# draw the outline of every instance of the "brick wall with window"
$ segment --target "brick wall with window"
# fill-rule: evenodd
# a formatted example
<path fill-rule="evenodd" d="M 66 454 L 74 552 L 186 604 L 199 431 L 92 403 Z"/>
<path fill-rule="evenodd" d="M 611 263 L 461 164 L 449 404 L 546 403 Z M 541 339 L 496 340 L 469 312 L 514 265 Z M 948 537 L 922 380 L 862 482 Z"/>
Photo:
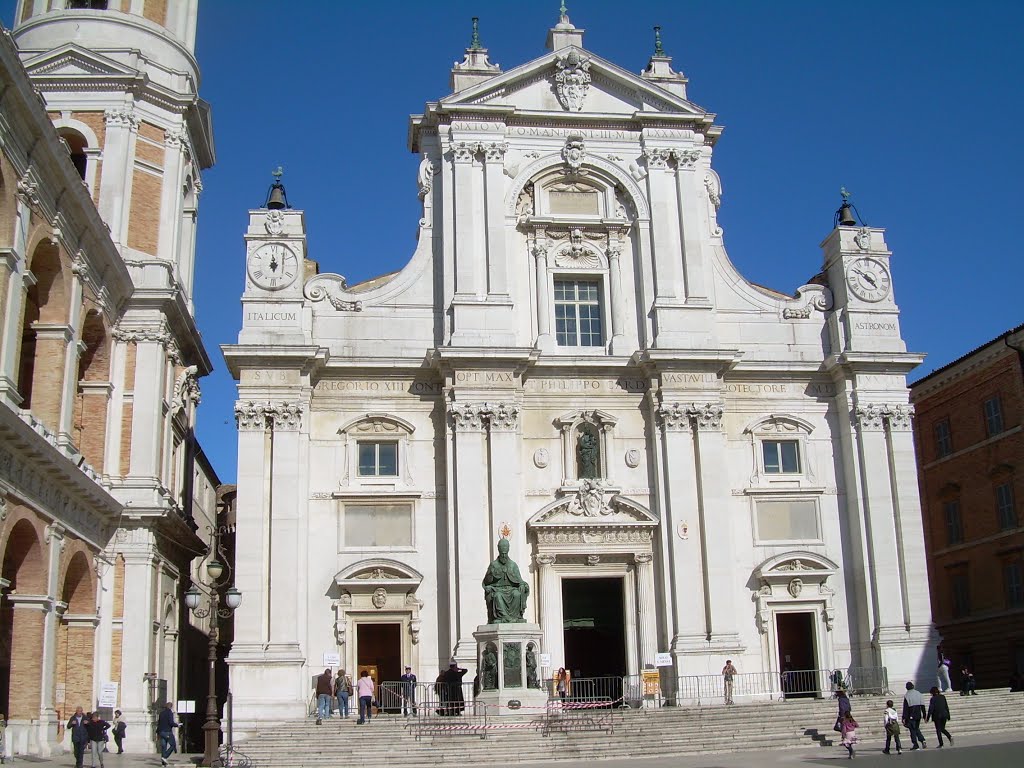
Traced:
<path fill-rule="evenodd" d="M 916 409 L 915 432 L 927 560 L 932 597 L 933 618 L 947 649 L 952 650 L 954 667 L 974 660 L 979 687 L 1001 685 L 1016 662 L 1016 649 L 1024 646 L 1024 516 L 1018 506 L 1024 495 L 1024 371 L 1021 354 L 1010 345 L 1024 346 L 1024 325 L 912 385 L 911 400 Z"/>

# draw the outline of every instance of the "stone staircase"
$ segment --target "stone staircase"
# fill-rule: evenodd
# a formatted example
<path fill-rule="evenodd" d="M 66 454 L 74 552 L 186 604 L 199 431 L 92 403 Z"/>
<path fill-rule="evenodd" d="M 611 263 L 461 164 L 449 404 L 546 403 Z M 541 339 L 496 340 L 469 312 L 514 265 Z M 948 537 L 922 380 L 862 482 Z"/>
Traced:
<path fill-rule="evenodd" d="M 613 731 L 555 731 L 545 736 L 537 718 L 517 714 L 492 719 L 486 736 L 445 734 L 414 738 L 410 719 L 385 715 L 357 728 L 354 718 L 342 722 L 335 718 L 317 726 L 313 720 L 275 724 L 257 728 L 257 735 L 235 746 L 252 760 L 255 767 L 325 768 L 343 763 L 350 766 L 415 765 L 484 765 L 609 758 L 635 758 L 762 749 L 831 746 L 838 737 L 832 730 L 837 708 L 834 700 L 803 699 L 780 702 L 617 711 Z M 974 697 L 947 696 L 952 717 L 948 728 L 954 735 L 1024 729 L 1024 695 L 1003 690 L 981 691 Z M 851 699 L 862 748 L 880 749 L 885 737 L 881 723 L 885 697 L 870 696 Z M 929 723 L 921 726 L 929 745 L 935 747 L 934 729 Z M 909 733 L 903 727 L 901 737 L 909 750 Z M 891 696 L 900 710 L 902 696 Z"/>

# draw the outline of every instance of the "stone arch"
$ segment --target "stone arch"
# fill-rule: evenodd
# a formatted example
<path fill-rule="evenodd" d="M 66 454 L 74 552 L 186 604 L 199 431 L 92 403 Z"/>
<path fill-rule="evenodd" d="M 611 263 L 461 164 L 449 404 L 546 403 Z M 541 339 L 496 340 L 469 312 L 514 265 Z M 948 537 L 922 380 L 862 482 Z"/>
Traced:
<path fill-rule="evenodd" d="M 57 633 L 57 644 L 54 675 L 57 691 L 64 689 L 64 700 L 55 702 L 61 709 L 91 701 L 93 689 L 92 665 L 82 661 L 92 659 L 94 655 L 97 620 L 96 611 L 96 577 L 92 568 L 91 555 L 82 543 L 68 540 L 66 544 L 69 554 L 65 559 L 57 607 L 60 617 Z"/>
<path fill-rule="evenodd" d="M 602 183 L 611 188 L 621 188 L 633 206 L 638 219 L 645 220 L 650 218 L 649 207 L 641 189 L 629 174 L 614 163 L 596 155 L 588 154 L 581 168 L 586 170 L 592 181 Z M 528 183 L 542 184 L 555 175 L 565 175 L 565 166 L 560 153 L 552 153 L 538 158 L 523 168 L 510 185 L 505 202 L 507 216 L 515 216 L 517 203 L 524 188 Z"/>
<path fill-rule="evenodd" d="M 23 314 L 18 383 L 23 408 L 29 408 L 50 430 L 55 430 L 59 421 L 69 309 L 69 284 L 59 247 L 47 239 L 40 239 L 32 250 L 29 266 L 34 282 L 27 292 Z"/>
<path fill-rule="evenodd" d="M 110 392 L 110 338 L 103 315 L 97 309 L 89 309 L 82 324 L 77 388 L 72 423 L 73 440 L 89 464 L 98 471 L 102 472 L 106 432 L 107 409 Z"/>
<path fill-rule="evenodd" d="M 89 158 L 86 151 L 89 145 L 87 140 L 78 129 L 66 128 L 58 128 L 58 134 L 68 148 L 69 158 L 75 169 L 83 181 L 87 181 L 87 174 Z"/>
<path fill-rule="evenodd" d="M 39 718 L 42 653 L 47 583 L 47 562 L 35 521 L 26 515 L 13 522 L 6 537 L 3 553 L 2 578 L 3 596 L 0 602 L 0 706 L 10 720 L 26 720 Z"/>

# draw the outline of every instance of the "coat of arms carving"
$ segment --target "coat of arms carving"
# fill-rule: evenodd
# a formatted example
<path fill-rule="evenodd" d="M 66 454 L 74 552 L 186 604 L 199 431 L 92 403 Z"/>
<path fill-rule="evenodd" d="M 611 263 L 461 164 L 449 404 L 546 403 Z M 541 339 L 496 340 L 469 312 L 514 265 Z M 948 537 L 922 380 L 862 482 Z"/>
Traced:
<path fill-rule="evenodd" d="M 574 50 L 570 50 L 567 54 L 556 59 L 555 89 L 559 101 L 566 110 L 579 112 L 583 110 L 583 105 L 591 80 L 589 58 Z"/>

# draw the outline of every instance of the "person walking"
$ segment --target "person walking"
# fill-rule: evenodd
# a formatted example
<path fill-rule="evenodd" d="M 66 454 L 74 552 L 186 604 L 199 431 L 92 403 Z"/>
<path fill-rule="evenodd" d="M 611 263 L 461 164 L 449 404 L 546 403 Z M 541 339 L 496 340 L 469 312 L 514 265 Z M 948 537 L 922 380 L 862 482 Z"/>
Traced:
<path fill-rule="evenodd" d="M 123 743 L 126 733 L 126 724 L 122 716 L 121 710 L 115 710 L 115 716 L 112 725 L 112 732 L 117 750 L 117 754 L 123 754 Z"/>
<path fill-rule="evenodd" d="M 411 666 L 405 666 L 405 673 L 400 678 L 402 685 L 402 715 L 407 717 L 416 715 L 416 691 L 417 677 L 412 672 Z"/>
<path fill-rule="evenodd" d="M 317 677 L 316 690 L 318 706 L 317 715 L 317 725 L 321 724 L 323 720 L 330 717 L 331 709 L 330 701 L 333 695 L 333 691 L 332 674 L 330 668 L 326 668 L 323 673 Z"/>
<path fill-rule="evenodd" d="M 564 667 L 560 667 L 556 674 L 555 681 L 555 691 L 563 703 L 567 697 L 571 696 L 571 674 Z"/>
<path fill-rule="evenodd" d="M 103 754 L 107 738 L 106 731 L 110 728 L 110 724 L 101 718 L 98 712 L 94 712 L 90 721 L 86 722 L 86 728 L 91 749 L 91 765 L 95 768 L 97 761 L 99 764 L 99 768 L 104 768 L 103 758 Z"/>
<path fill-rule="evenodd" d="M 335 681 L 335 693 L 338 704 L 339 718 L 348 719 L 350 709 L 349 704 L 353 689 L 351 678 L 347 674 L 344 669 L 340 669 Z"/>
<path fill-rule="evenodd" d="M 722 672 L 724 683 L 724 694 L 725 704 L 730 705 L 734 704 L 733 696 L 734 682 L 734 677 L 737 673 L 737 668 L 733 665 L 731 660 L 727 660 Z"/>
<path fill-rule="evenodd" d="M 846 715 L 851 712 L 851 704 L 849 698 L 844 690 L 838 690 L 836 694 L 838 707 L 837 718 L 833 730 L 837 732 L 841 732 L 841 727 Z"/>
<path fill-rule="evenodd" d="M 372 705 L 375 687 L 373 679 L 370 676 L 368 671 L 364 669 L 361 673 L 356 685 L 356 688 L 359 701 L 359 718 L 356 724 L 359 725 L 369 722 L 372 716 Z"/>
<path fill-rule="evenodd" d="M 943 734 L 948 739 L 950 746 L 954 744 L 952 735 L 946 730 L 945 725 L 950 719 L 950 712 L 947 700 L 937 687 L 933 686 L 930 691 L 931 696 L 925 718 L 926 723 L 930 720 L 934 723 L 939 748 L 943 748 Z"/>
<path fill-rule="evenodd" d="M 938 686 L 943 694 L 952 689 L 950 674 L 951 661 L 944 653 L 940 644 L 937 649 L 937 660 L 938 664 L 937 668 Z"/>
<path fill-rule="evenodd" d="M 172 702 L 168 701 L 165 707 L 160 713 L 157 723 L 157 732 L 160 748 L 162 766 L 167 766 L 170 755 L 174 753 L 177 748 L 174 730 L 179 726 L 175 719 L 175 715 Z"/>
<path fill-rule="evenodd" d="M 70 733 L 75 757 L 75 768 L 83 768 L 84 756 L 85 749 L 89 740 L 87 728 L 87 722 L 82 707 L 77 707 L 74 714 L 67 723 L 66 730 Z"/>
<path fill-rule="evenodd" d="M 855 756 L 855 745 L 857 741 L 856 731 L 858 724 L 852 715 L 851 711 L 847 710 L 843 718 L 841 726 L 841 745 L 847 749 L 848 753 L 848 758 L 851 759 Z"/>
<path fill-rule="evenodd" d="M 906 688 L 907 692 L 903 700 L 902 717 L 903 724 L 908 728 L 913 746 L 911 751 L 927 747 L 924 737 L 920 729 L 920 723 L 925 711 L 922 694 L 914 686 L 913 682 L 906 682 Z"/>
<path fill-rule="evenodd" d="M 890 753 L 891 740 L 895 740 L 896 749 L 897 755 L 902 754 L 900 738 L 900 722 L 892 700 L 886 701 L 886 708 L 884 712 L 883 723 L 886 735 L 885 747 L 883 753 L 889 755 Z"/>

